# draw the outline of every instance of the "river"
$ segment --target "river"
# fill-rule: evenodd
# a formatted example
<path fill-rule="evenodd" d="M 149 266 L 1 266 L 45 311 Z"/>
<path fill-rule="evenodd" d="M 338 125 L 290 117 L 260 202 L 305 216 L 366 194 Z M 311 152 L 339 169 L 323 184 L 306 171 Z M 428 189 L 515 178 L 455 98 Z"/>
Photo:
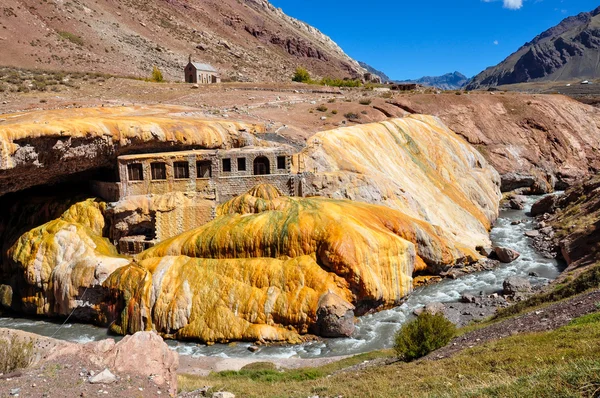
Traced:
<path fill-rule="evenodd" d="M 514 275 L 528 278 L 533 285 L 546 284 L 557 277 L 561 270 L 561 266 L 558 261 L 544 258 L 533 250 L 530 244 L 530 239 L 524 236 L 525 231 L 533 229 L 534 220 L 526 215 L 533 203 L 541 197 L 537 196 L 527 197 L 525 210 L 502 210 L 490 235 L 494 246 L 503 246 L 511 248 L 521 253 L 520 258 L 510 264 L 502 265 L 492 270 L 471 274 L 454 280 L 446 279 L 439 283 L 416 289 L 402 306 L 359 318 L 354 335 L 350 338 L 326 339 L 299 345 L 289 345 L 264 347 L 254 354 L 247 350 L 251 343 L 241 343 L 226 345 L 217 344 L 209 346 L 186 342 L 166 341 L 170 346 L 182 355 L 230 357 L 289 358 L 293 357 L 312 358 L 355 354 L 393 346 L 394 334 L 404 322 L 411 319 L 413 310 L 431 302 L 457 302 L 464 292 L 489 294 L 502 291 L 502 282 L 508 277 Z M 106 329 L 84 324 L 61 324 L 42 320 L 4 317 L 0 319 L 0 327 L 13 328 L 55 338 L 84 343 L 111 337 L 119 340 L 119 336 L 109 336 Z M 515 220 L 525 220 L 521 224 L 511 225 Z M 533 271 L 537 276 L 529 276 Z"/>

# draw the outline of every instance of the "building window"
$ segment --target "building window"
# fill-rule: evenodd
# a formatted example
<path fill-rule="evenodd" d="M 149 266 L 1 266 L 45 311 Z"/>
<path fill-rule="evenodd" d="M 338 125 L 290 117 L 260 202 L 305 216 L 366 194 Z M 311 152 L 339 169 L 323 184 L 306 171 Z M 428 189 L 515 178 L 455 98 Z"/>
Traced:
<path fill-rule="evenodd" d="M 166 164 L 164 163 L 151 163 L 151 174 L 152 180 L 166 180 Z"/>
<path fill-rule="evenodd" d="M 231 159 L 227 158 L 223 159 L 222 160 L 222 171 L 225 172 L 231 172 Z"/>
<path fill-rule="evenodd" d="M 286 157 L 284 156 L 278 156 L 277 159 L 277 169 L 280 170 L 285 170 L 286 168 Z"/>
<path fill-rule="evenodd" d="M 211 178 L 212 176 L 212 172 L 211 161 L 198 161 L 197 164 L 197 178 Z"/>
<path fill-rule="evenodd" d="M 143 176 L 143 165 L 139 163 L 134 163 L 136 164 L 131 164 L 127 165 L 128 171 L 128 180 L 131 181 L 141 181 L 144 179 Z"/>
<path fill-rule="evenodd" d="M 246 171 L 246 158 L 237 158 L 238 171 Z"/>
<path fill-rule="evenodd" d="M 127 251 L 130 253 L 135 253 L 135 247 L 134 242 L 130 241 L 128 241 L 127 244 Z"/>
<path fill-rule="evenodd" d="M 270 164 L 269 159 L 263 156 L 259 156 L 261 157 L 257 157 L 254 161 L 254 174 L 257 175 L 265 175 L 270 174 Z"/>
<path fill-rule="evenodd" d="M 189 178 L 189 163 L 187 162 L 174 162 L 174 178 L 177 179 L 184 179 Z"/>

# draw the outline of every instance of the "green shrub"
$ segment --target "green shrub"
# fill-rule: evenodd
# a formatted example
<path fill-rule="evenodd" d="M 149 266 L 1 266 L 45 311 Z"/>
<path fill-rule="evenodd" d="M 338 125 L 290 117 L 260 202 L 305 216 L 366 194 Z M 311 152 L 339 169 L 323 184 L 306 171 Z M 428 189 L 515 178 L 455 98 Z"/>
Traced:
<path fill-rule="evenodd" d="M 344 117 L 350 120 L 356 120 L 360 118 L 361 117 L 357 114 L 352 112 L 347 112 L 349 113 L 344 114 Z"/>
<path fill-rule="evenodd" d="M 150 80 L 154 82 L 162 82 L 164 81 L 162 73 L 157 66 L 154 66 L 153 68 L 152 75 Z"/>
<path fill-rule="evenodd" d="M 334 87 L 360 87 L 361 83 L 360 80 L 338 79 L 330 78 L 326 77 L 322 79 L 321 78 L 320 84 L 323 85 Z"/>
<path fill-rule="evenodd" d="M 242 367 L 241 370 L 252 371 L 257 371 L 266 370 L 277 371 L 277 368 L 275 364 L 271 362 L 256 362 L 248 364 Z"/>
<path fill-rule="evenodd" d="M 319 105 L 316 109 L 316 110 L 321 112 L 325 112 L 329 109 L 324 105 Z"/>
<path fill-rule="evenodd" d="M 335 103 L 336 101 L 336 99 L 334 98 L 330 98 L 328 101 L 328 103 Z"/>
<path fill-rule="evenodd" d="M 34 352 L 33 342 L 30 340 L 26 340 L 18 339 L 16 335 L 13 335 L 9 340 L 0 338 L 0 373 L 8 373 L 18 369 L 26 368 L 32 363 Z"/>
<path fill-rule="evenodd" d="M 370 105 L 372 101 L 369 99 L 361 99 L 360 101 L 359 99 L 359 104 L 364 105 Z"/>
<path fill-rule="evenodd" d="M 292 80 L 296 82 L 307 83 L 311 81 L 310 75 L 308 71 L 302 67 L 298 67 L 295 72 L 293 78 L 292 76 Z"/>
<path fill-rule="evenodd" d="M 333 110 L 330 112 L 334 115 L 335 115 L 339 112 L 337 110 Z"/>
<path fill-rule="evenodd" d="M 424 356 L 433 351 L 446 345 L 455 336 L 456 328 L 454 324 L 448 320 L 441 314 L 433 315 L 427 312 L 423 312 L 418 318 L 404 325 L 398 332 L 395 337 L 395 344 L 394 349 L 399 358 L 407 362 Z"/>

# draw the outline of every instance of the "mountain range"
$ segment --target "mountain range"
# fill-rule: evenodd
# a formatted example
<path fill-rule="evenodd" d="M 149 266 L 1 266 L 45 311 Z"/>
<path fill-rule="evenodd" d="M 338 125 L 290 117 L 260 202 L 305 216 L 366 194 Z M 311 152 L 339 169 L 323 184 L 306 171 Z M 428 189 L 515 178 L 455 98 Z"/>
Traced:
<path fill-rule="evenodd" d="M 394 82 L 398 83 L 415 83 L 420 84 L 425 86 L 434 87 L 444 90 L 456 90 L 462 88 L 468 81 L 468 77 L 457 71 L 452 73 L 448 73 L 441 76 L 426 76 L 415 80 L 397 81 Z"/>
<path fill-rule="evenodd" d="M 266 0 L 129 0 L 125 2 L 100 2 L 91 0 L 42 2 L 35 0 L 3 0 L 0 23 L 0 65 L 24 68 L 107 73 L 143 77 L 148 77 L 156 64 L 168 80 L 182 80 L 184 67 L 190 54 L 194 61 L 212 64 L 220 71 L 224 81 L 290 81 L 296 67 L 303 66 L 316 76 L 360 78 L 366 71 L 327 36 L 315 28 L 287 15 Z"/>
<path fill-rule="evenodd" d="M 467 90 L 479 89 L 502 85 L 536 81 L 567 81 L 579 79 L 591 79 L 600 77 L 600 6 L 591 12 L 582 13 L 565 19 L 560 23 L 537 36 L 530 42 L 525 44 L 499 64 L 488 68 L 473 78 L 467 85 Z"/>

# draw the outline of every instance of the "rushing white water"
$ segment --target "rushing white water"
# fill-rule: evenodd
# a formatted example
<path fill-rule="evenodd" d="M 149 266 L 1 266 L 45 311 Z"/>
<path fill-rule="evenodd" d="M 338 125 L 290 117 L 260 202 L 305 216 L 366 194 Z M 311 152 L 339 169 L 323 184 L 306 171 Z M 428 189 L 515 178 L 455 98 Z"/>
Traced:
<path fill-rule="evenodd" d="M 256 353 L 248 352 L 249 343 L 241 343 L 229 345 L 215 345 L 209 346 L 186 342 L 168 341 L 168 344 L 181 354 L 199 356 L 240 357 L 259 357 L 263 358 L 318 357 L 354 354 L 392 346 L 394 334 L 402 324 L 412 317 L 413 310 L 431 302 L 457 302 L 464 292 L 488 294 L 502 290 L 502 283 L 507 277 L 515 275 L 530 279 L 532 284 L 544 284 L 556 278 L 560 271 L 560 266 L 556 260 L 545 259 L 532 249 L 528 238 L 524 236 L 524 232 L 533 228 L 533 219 L 526 216 L 526 212 L 539 197 L 527 197 L 526 211 L 508 210 L 502 212 L 490 234 L 493 245 L 509 247 L 521 253 L 521 257 L 512 263 L 500 266 L 492 270 L 468 275 L 454 280 L 450 279 L 416 290 L 402 306 L 359 318 L 356 331 L 351 338 L 330 339 L 293 346 L 289 345 L 264 347 Z M 37 320 L 12 318 L 0 318 L 0 327 L 14 328 L 71 341 L 86 342 L 108 337 L 106 329 L 82 324 L 68 324 L 60 329 L 60 324 Z M 520 225 L 510 225 L 514 220 L 525 220 Z M 533 277 L 528 276 L 533 272 L 539 276 Z"/>

